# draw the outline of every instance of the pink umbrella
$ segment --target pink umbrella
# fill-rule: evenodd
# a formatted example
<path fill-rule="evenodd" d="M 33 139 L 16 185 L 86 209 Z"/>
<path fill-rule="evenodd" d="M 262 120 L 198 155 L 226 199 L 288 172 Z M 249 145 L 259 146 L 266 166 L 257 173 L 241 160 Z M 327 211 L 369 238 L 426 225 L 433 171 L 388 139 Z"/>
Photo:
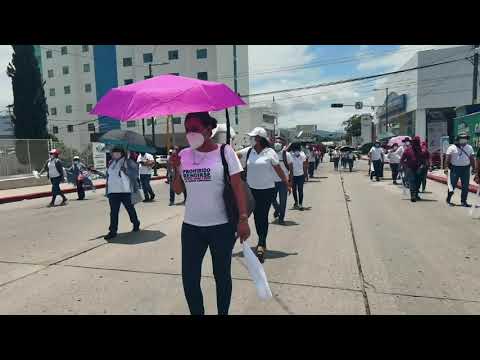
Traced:
<path fill-rule="evenodd" d="M 391 138 L 388 142 L 388 146 L 390 147 L 394 145 L 395 144 L 399 145 L 399 146 L 403 145 L 403 140 L 406 138 L 411 138 L 413 137 L 405 136 L 398 136 Z M 421 137 L 420 140 L 422 141 Z"/>
<path fill-rule="evenodd" d="M 172 75 L 162 75 L 132 84 L 111 89 L 107 94 L 103 96 L 89 114 L 106 116 L 117 119 L 123 122 L 127 121 L 153 117 L 206 111 L 217 111 L 239 105 L 245 105 L 245 102 L 226 85 L 222 83 L 207 81 Z"/>

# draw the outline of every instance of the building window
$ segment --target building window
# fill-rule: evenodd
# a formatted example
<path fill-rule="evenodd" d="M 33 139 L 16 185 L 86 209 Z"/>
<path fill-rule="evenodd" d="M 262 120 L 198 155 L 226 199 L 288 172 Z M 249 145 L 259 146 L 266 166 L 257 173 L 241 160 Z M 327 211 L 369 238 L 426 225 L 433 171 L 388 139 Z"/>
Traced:
<path fill-rule="evenodd" d="M 143 54 L 143 62 L 146 63 L 152 63 L 153 61 L 153 54 L 151 53 L 147 53 Z"/>
<path fill-rule="evenodd" d="M 176 125 L 181 125 L 181 117 L 173 117 L 172 119 L 172 123 Z"/>
<path fill-rule="evenodd" d="M 53 134 L 58 134 L 58 127 L 57 126 L 53 126 L 52 128 Z"/>
<path fill-rule="evenodd" d="M 133 62 L 132 63 L 132 58 L 130 57 L 126 58 L 123 58 L 123 65 L 124 67 L 128 67 L 132 66 Z"/>
<path fill-rule="evenodd" d="M 67 53 L 67 46 L 62 46 L 61 49 L 61 55 L 66 55 Z"/>
<path fill-rule="evenodd" d="M 206 59 L 207 57 L 207 49 L 197 49 L 196 53 L 197 57 L 197 59 Z"/>
<path fill-rule="evenodd" d="M 54 76 L 54 70 L 48 70 L 48 78 L 53 78 Z"/>
<path fill-rule="evenodd" d="M 87 129 L 88 127 L 88 131 L 93 132 L 95 132 L 95 124 L 93 123 L 89 123 Z"/>
<path fill-rule="evenodd" d="M 69 67 L 67 66 L 63 66 L 62 69 L 62 73 L 65 75 L 69 74 Z"/>
<path fill-rule="evenodd" d="M 89 45 L 82 45 L 82 52 L 88 52 L 89 50 Z"/>
<path fill-rule="evenodd" d="M 74 128 L 74 126 L 72 125 L 68 125 L 67 128 L 68 133 L 69 132 L 73 132 Z"/>
<path fill-rule="evenodd" d="M 127 121 L 127 128 L 129 128 L 136 127 L 136 121 Z"/>
<path fill-rule="evenodd" d="M 83 64 L 83 72 L 90 72 L 90 65 L 88 62 L 87 64 Z"/>
<path fill-rule="evenodd" d="M 64 86 L 64 94 L 66 95 L 71 94 L 71 87 L 69 86 Z"/>
<path fill-rule="evenodd" d="M 198 72 L 197 74 L 197 78 L 201 80 L 208 80 L 208 73 L 206 72 Z"/>
<path fill-rule="evenodd" d="M 168 52 L 168 59 L 171 60 L 178 60 L 179 56 L 178 50 L 171 50 L 169 51 Z"/>
<path fill-rule="evenodd" d="M 124 81 L 124 85 L 128 85 L 133 83 L 133 79 L 125 79 Z"/>
<path fill-rule="evenodd" d="M 86 111 L 89 112 L 92 110 L 93 106 L 92 104 L 86 104 Z"/>
<path fill-rule="evenodd" d="M 70 114 L 71 112 L 72 114 L 72 105 L 66 105 L 66 113 Z"/>
<path fill-rule="evenodd" d="M 85 85 L 85 92 L 87 93 L 91 92 L 92 88 L 90 83 L 86 84 Z"/>
<path fill-rule="evenodd" d="M 51 97 L 55 96 L 55 88 L 50 88 L 49 91 L 49 96 L 53 96 Z"/>
<path fill-rule="evenodd" d="M 54 106 L 52 109 L 51 107 L 50 113 L 52 116 L 56 116 L 57 114 L 57 110 Z"/>
<path fill-rule="evenodd" d="M 46 53 L 46 57 L 47 59 L 52 58 L 52 50 L 47 50 Z"/>
<path fill-rule="evenodd" d="M 170 73 L 170 75 L 179 76 L 179 73 Z"/>

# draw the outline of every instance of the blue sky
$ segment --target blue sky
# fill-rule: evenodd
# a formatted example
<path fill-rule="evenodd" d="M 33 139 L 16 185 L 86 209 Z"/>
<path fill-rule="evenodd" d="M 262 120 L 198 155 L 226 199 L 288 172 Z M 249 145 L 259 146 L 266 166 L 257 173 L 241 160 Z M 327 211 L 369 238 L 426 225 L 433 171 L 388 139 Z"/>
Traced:
<path fill-rule="evenodd" d="M 250 93 L 285 89 L 394 70 L 400 67 L 414 55 L 416 51 L 451 46 L 449 45 L 357 45 L 353 46 L 345 45 L 311 46 L 307 45 L 251 45 L 249 51 Z M 382 79 L 363 83 L 355 83 L 276 95 L 275 98 L 280 110 L 279 122 L 281 127 L 290 127 L 300 124 L 317 124 L 321 130 L 339 130 L 341 122 L 356 112 L 352 108 L 336 109 L 329 108 L 332 102 L 340 102 L 352 104 L 356 101 L 372 104 L 374 100 L 374 88 L 381 85 Z M 11 45 L 0 45 L 0 109 L 5 109 L 6 105 L 12 103 L 11 82 L 5 73 L 6 66 L 11 59 Z M 250 99 L 252 106 L 271 104 L 272 96 L 256 97 Z"/>
<path fill-rule="evenodd" d="M 255 93 L 303 86 L 396 70 L 409 60 L 417 51 L 451 46 L 449 45 L 358 45 L 352 46 L 346 45 L 326 46 L 290 45 L 255 45 L 249 47 L 250 85 L 250 93 Z M 341 123 L 354 113 L 362 113 L 351 108 L 333 109 L 329 105 L 334 102 L 352 104 L 356 101 L 362 101 L 366 104 L 375 105 L 375 88 L 381 87 L 383 80 L 379 80 L 345 84 L 317 89 L 298 91 L 287 94 L 279 94 L 274 97 L 280 108 L 279 122 L 281 127 L 291 127 L 297 124 L 317 124 L 321 130 L 335 130 L 341 128 Z M 252 106 L 271 104 L 272 95 L 255 97 L 250 99 Z M 304 64 L 300 69 L 293 70 L 292 66 Z M 279 71 L 283 69 L 290 69 L 287 71 Z"/>

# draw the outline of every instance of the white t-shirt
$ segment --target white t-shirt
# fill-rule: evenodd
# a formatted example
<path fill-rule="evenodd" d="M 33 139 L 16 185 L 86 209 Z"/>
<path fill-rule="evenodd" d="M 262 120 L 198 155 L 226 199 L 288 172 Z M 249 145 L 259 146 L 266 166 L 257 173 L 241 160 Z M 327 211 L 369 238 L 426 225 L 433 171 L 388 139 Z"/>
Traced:
<path fill-rule="evenodd" d="M 382 154 L 384 154 L 382 147 L 375 148 L 377 147 L 374 146 L 370 149 L 369 154 L 371 154 L 371 160 L 374 161 L 381 160 L 382 158 Z"/>
<path fill-rule="evenodd" d="M 446 154 L 451 156 L 451 161 L 452 165 L 457 166 L 466 166 L 470 165 L 470 156 L 474 154 L 474 151 L 471 145 L 467 144 L 462 148 L 463 147 L 458 147 L 454 144 L 453 144 L 448 147 Z"/>
<path fill-rule="evenodd" d="M 294 155 L 292 155 L 293 165 L 293 175 L 296 176 L 303 176 L 304 174 L 304 162 L 305 162 L 307 158 L 304 152 L 302 151 L 301 151 L 298 157 Z"/>
<path fill-rule="evenodd" d="M 313 151 L 309 151 L 308 156 L 308 162 L 315 162 L 315 153 Z"/>
<path fill-rule="evenodd" d="M 148 153 L 144 153 L 146 154 L 143 156 L 140 154 L 137 159 L 137 163 L 139 163 L 139 174 L 142 175 L 152 175 L 152 167 L 147 166 L 140 164 L 140 162 L 145 161 L 154 161 L 154 156 Z"/>
<path fill-rule="evenodd" d="M 400 148 L 394 151 L 393 150 L 393 149 L 389 152 L 387 156 L 391 164 L 399 164 L 400 162 L 401 155 L 399 155 Z M 403 155 L 403 150 L 402 153 Z"/>
<path fill-rule="evenodd" d="M 56 163 L 55 159 L 53 159 L 48 162 L 48 172 L 49 178 L 55 178 L 60 176 L 61 175 L 58 171 L 56 167 Z"/>
<path fill-rule="evenodd" d="M 220 151 L 220 144 L 217 149 L 206 153 L 187 148 L 180 152 L 181 161 L 180 172 L 185 185 L 187 194 L 185 212 L 184 222 L 188 224 L 201 227 L 214 226 L 228 223 L 228 218 L 223 197 L 224 185 L 224 171 Z M 239 173 L 243 170 L 240 162 L 233 149 L 229 145 L 225 145 L 225 156 L 229 169 L 230 176 Z"/>
<path fill-rule="evenodd" d="M 279 152 L 278 151 L 277 155 L 279 159 L 280 163 L 280 165 L 288 180 L 289 175 L 289 171 L 287 166 L 284 164 L 283 157 L 283 151 L 285 151 L 286 155 L 287 164 L 289 165 L 292 164 L 293 160 L 292 159 L 292 155 L 288 152 L 285 150 L 283 150 Z M 276 172 L 274 172 L 274 178 L 275 182 L 280 182 L 282 181 Z"/>
<path fill-rule="evenodd" d="M 250 188 L 259 190 L 275 188 L 275 171 L 272 166 L 279 165 L 279 159 L 276 152 L 271 148 L 267 147 L 258 154 L 253 147 L 248 158 L 247 169 L 247 183 Z M 241 150 L 239 153 L 246 159 L 249 148 Z"/>
<path fill-rule="evenodd" d="M 131 193 L 130 186 L 130 180 L 124 172 L 120 170 L 122 166 L 125 161 L 125 158 L 116 161 L 112 161 L 107 171 L 108 173 L 108 187 L 107 185 L 108 194 L 113 193 Z"/>

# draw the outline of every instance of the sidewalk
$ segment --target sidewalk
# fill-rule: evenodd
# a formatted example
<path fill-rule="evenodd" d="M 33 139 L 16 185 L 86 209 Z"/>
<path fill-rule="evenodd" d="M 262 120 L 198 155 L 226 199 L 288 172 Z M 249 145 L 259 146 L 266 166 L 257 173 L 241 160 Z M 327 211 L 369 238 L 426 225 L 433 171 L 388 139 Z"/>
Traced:
<path fill-rule="evenodd" d="M 41 186 L 25 187 L 21 188 L 4 190 L 0 190 L 0 204 L 18 201 L 34 199 L 36 198 L 49 197 L 52 195 L 51 190 L 51 185 L 43 185 Z M 60 187 L 64 193 L 72 193 L 76 192 L 76 188 L 73 184 L 67 183 L 61 183 Z M 160 180 L 166 178 L 166 169 L 160 169 L 157 177 L 152 176 L 152 180 Z M 98 180 L 94 180 L 93 182 L 97 189 L 105 188 L 105 179 L 100 179 Z"/>
<path fill-rule="evenodd" d="M 447 184 L 447 177 L 441 169 L 436 169 L 436 170 L 429 172 L 428 171 L 427 177 L 428 179 L 439 182 L 445 184 Z M 476 193 L 478 189 L 478 184 L 474 182 L 473 177 L 472 175 L 470 178 L 469 191 L 473 193 Z M 368 162 L 368 157 L 362 154 L 361 159 L 362 160 L 367 160 Z M 461 190 L 460 182 L 459 182 L 456 187 Z M 389 162 L 385 162 L 386 165 Z"/>

